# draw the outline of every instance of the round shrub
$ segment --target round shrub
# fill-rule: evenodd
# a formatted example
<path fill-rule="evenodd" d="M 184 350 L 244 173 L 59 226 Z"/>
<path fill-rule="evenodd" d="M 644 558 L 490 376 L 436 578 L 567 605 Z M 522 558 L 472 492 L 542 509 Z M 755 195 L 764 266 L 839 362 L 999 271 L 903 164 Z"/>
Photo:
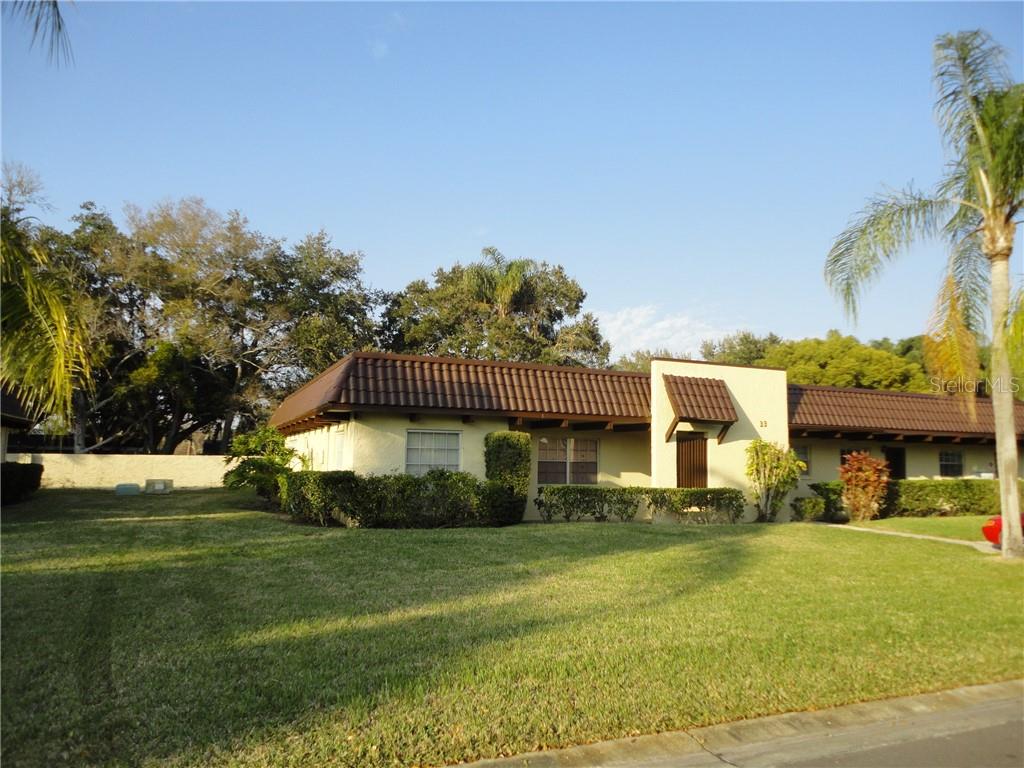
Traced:
<path fill-rule="evenodd" d="M 790 506 L 792 510 L 791 520 L 795 522 L 804 521 L 813 521 L 823 518 L 825 511 L 825 502 L 823 498 L 815 496 L 813 497 L 800 497 L 793 499 Z"/>

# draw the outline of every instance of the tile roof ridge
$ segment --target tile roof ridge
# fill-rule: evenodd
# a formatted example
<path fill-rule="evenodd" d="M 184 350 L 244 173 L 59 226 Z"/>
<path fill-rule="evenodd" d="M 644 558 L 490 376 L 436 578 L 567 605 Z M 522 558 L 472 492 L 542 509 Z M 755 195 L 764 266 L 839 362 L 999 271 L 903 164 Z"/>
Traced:
<path fill-rule="evenodd" d="M 650 374 L 636 371 L 625 371 L 612 368 L 598 368 L 513 361 L 480 359 L 440 356 L 419 355 L 376 351 L 359 351 L 351 353 L 351 357 L 365 359 L 391 360 L 415 362 L 457 364 L 464 365 L 479 365 L 489 367 L 552 371 L 557 372 L 593 374 L 608 376 L 619 376 L 650 379 Z"/>
<path fill-rule="evenodd" d="M 805 389 L 819 391 L 836 392 L 863 393 L 873 395 L 879 395 L 898 396 L 918 398 L 928 398 L 936 400 L 949 400 L 958 398 L 957 393 L 942 393 L 908 392 L 899 390 L 877 389 L 862 387 L 843 387 L 828 385 L 814 385 L 794 383 L 788 383 L 788 389 Z M 975 398 L 987 402 L 991 402 L 991 397 L 986 395 L 975 395 Z M 1024 405 L 1024 402 L 1017 400 L 1014 405 Z"/>

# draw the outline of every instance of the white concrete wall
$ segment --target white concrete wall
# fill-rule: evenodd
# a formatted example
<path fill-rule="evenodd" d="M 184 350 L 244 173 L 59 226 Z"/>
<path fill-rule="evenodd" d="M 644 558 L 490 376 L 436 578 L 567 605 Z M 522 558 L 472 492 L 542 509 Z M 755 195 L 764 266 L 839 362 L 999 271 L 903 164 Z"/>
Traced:
<path fill-rule="evenodd" d="M 675 487 L 677 479 L 677 447 L 674 437 L 665 438 L 674 414 L 663 379 L 664 375 L 712 378 L 725 380 L 738 420 L 728 431 L 722 443 L 717 440 L 719 425 L 691 423 L 680 423 L 675 431 L 706 432 L 707 439 L 708 485 L 712 487 L 728 487 L 740 489 L 749 497 L 749 485 L 745 475 L 747 446 L 758 438 L 789 447 L 786 375 L 785 371 L 720 365 L 689 361 L 670 361 L 654 360 L 652 369 L 651 484 L 656 487 Z M 755 513 L 748 499 L 746 519 Z"/>
<path fill-rule="evenodd" d="M 146 479 L 171 479 L 175 488 L 208 488 L 221 486 L 223 475 L 227 468 L 223 456 L 139 455 L 104 454 L 8 454 L 8 460 L 26 463 L 40 463 L 44 465 L 42 488 L 76 488 L 113 489 L 118 483 L 135 483 L 144 487 Z"/>

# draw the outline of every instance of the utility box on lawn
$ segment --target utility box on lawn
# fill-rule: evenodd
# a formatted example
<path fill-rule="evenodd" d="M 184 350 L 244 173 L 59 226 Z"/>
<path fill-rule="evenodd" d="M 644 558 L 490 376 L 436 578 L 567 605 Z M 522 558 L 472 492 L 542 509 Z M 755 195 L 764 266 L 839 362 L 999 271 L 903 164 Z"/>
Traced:
<path fill-rule="evenodd" d="M 167 479 L 147 479 L 145 485 L 145 494 L 169 494 L 173 489 L 173 480 Z"/>

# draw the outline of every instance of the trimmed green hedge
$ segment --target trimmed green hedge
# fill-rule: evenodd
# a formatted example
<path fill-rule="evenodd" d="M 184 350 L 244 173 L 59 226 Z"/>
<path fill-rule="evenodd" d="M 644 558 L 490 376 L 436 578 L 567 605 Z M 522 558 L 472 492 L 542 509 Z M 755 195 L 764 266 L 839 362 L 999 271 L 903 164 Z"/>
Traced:
<path fill-rule="evenodd" d="M 0 466 L 0 504 L 6 505 L 15 503 L 22 500 L 40 488 L 43 464 L 30 464 L 14 462 L 3 462 Z"/>
<path fill-rule="evenodd" d="M 793 499 L 790 506 L 792 510 L 791 521 L 795 522 L 804 521 L 813 521 L 818 520 L 824 517 L 825 509 L 825 500 L 819 496 L 812 497 L 801 497 Z"/>
<path fill-rule="evenodd" d="M 536 504 L 543 519 L 548 522 L 557 517 L 569 521 L 587 518 L 601 522 L 612 516 L 625 522 L 634 519 L 639 511 L 640 503 L 645 500 L 657 512 L 674 515 L 683 521 L 698 523 L 731 523 L 737 521 L 743 512 L 744 500 L 742 492 L 736 489 L 720 488 L 689 489 L 630 487 L 608 487 L 589 485 L 552 485 L 540 487 Z"/>
<path fill-rule="evenodd" d="M 952 478 L 941 480 L 901 480 L 891 483 L 881 516 L 923 516 L 996 515 L 1000 513 L 998 480 Z M 1018 493 L 1022 489 L 1019 482 Z"/>
<path fill-rule="evenodd" d="M 481 491 L 488 501 L 485 507 L 487 511 L 486 516 L 496 525 L 511 525 L 522 521 L 527 501 L 531 469 L 531 439 L 528 433 L 509 431 L 497 431 L 486 434 L 484 442 L 485 474 L 488 484 L 496 484 Z"/>
<path fill-rule="evenodd" d="M 549 522 L 558 516 L 568 522 L 588 517 L 596 521 L 606 521 L 608 517 L 605 507 L 609 489 L 594 485 L 565 485 L 540 486 L 535 502 L 542 519 Z"/>
<path fill-rule="evenodd" d="M 320 526 L 329 526 L 339 521 L 339 508 L 345 499 L 351 498 L 358 482 L 358 476 L 352 471 L 300 471 L 286 473 L 278 477 L 280 508 L 294 519 Z"/>
<path fill-rule="evenodd" d="M 999 515 L 998 480 L 950 478 L 938 480 L 898 480 L 890 482 L 880 512 L 881 517 L 909 516 L 913 517 L 930 516 Z M 809 488 L 824 500 L 825 510 L 824 520 L 831 522 L 845 522 L 847 518 L 842 505 L 842 483 L 838 481 L 810 484 Z M 1024 489 L 1024 481 L 1019 481 L 1019 488 Z"/>
<path fill-rule="evenodd" d="M 319 472 L 305 471 L 289 473 L 280 479 L 281 509 L 298 521 L 323 526 L 339 524 L 351 527 L 382 528 L 434 528 L 472 526 L 502 526 L 520 522 L 522 518 L 522 498 L 509 486 L 494 481 L 481 482 L 468 473 L 433 470 L 420 477 L 404 474 L 360 476 L 350 471 Z"/>
<path fill-rule="evenodd" d="M 529 433 L 510 431 L 497 431 L 486 434 L 484 441 L 485 475 L 487 479 L 511 486 L 517 492 L 525 497 L 528 493 L 531 469 L 531 439 Z"/>
<path fill-rule="evenodd" d="M 648 501 L 654 511 L 673 515 L 683 522 L 711 524 L 736 523 L 744 512 L 744 495 L 741 490 L 730 488 L 651 488 L 645 490 Z"/>

